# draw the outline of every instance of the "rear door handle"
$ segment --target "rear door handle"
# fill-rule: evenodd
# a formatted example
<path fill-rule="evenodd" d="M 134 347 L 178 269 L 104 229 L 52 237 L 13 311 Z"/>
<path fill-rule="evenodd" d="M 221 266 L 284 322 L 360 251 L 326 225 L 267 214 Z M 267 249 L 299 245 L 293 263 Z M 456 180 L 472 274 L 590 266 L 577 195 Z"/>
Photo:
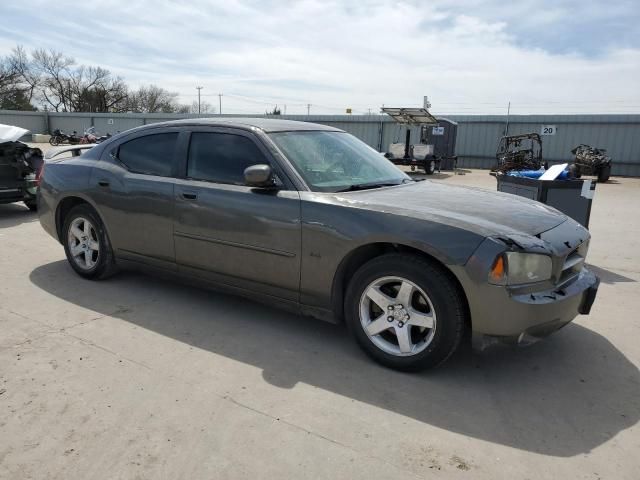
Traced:
<path fill-rule="evenodd" d="M 195 193 L 191 193 L 183 192 L 182 195 L 183 198 L 187 200 L 196 200 L 197 198 L 197 194 Z"/>
<path fill-rule="evenodd" d="M 109 187 L 110 183 L 109 181 L 105 180 L 99 180 L 98 183 L 99 186 L 104 187 Z"/>

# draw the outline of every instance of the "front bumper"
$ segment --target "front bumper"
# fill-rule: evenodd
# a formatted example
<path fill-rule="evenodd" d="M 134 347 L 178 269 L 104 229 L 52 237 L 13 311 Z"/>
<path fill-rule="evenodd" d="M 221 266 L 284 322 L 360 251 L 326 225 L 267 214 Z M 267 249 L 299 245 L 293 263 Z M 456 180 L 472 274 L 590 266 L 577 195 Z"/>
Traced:
<path fill-rule="evenodd" d="M 584 267 L 575 280 L 562 288 L 530 293 L 513 294 L 508 288 L 490 285 L 483 286 L 469 299 L 474 334 L 493 336 L 510 343 L 531 343 L 552 333 L 569 323 L 579 314 L 588 314 L 597 294 L 600 279 Z"/>

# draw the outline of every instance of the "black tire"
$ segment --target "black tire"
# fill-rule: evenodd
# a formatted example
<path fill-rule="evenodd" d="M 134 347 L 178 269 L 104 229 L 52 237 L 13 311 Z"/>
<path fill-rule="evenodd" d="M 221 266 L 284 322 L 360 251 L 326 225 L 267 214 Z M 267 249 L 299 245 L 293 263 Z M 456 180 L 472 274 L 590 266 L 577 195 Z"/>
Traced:
<path fill-rule="evenodd" d="M 31 200 L 26 200 L 23 202 L 29 209 L 29 210 L 34 212 L 37 211 L 37 203 L 36 199 L 29 199 Z"/>
<path fill-rule="evenodd" d="M 51 135 L 49 141 L 50 145 L 54 146 L 58 146 L 60 142 L 60 140 L 58 136 L 54 135 Z"/>
<path fill-rule="evenodd" d="M 611 166 L 610 164 L 606 164 L 599 169 L 597 177 L 599 183 L 605 183 L 609 180 L 611 172 Z"/>
<path fill-rule="evenodd" d="M 84 278 L 92 280 L 105 278 L 115 273 L 116 269 L 113 253 L 109 239 L 103 224 L 96 212 L 90 205 L 85 204 L 74 206 L 64 219 L 62 234 L 62 241 L 68 261 L 71 266 L 78 274 Z M 97 257 L 94 265 L 90 268 L 85 268 L 81 267 L 71 253 L 70 248 L 70 229 L 75 220 L 80 218 L 87 219 L 94 228 L 95 236 L 99 246 L 97 252 Z"/>
<path fill-rule="evenodd" d="M 428 175 L 433 175 L 435 172 L 436 168 L 436 164 L 435 160 L 431 159 L 433 160 L 425 160 L 424 166 L 425 172 Z"/>
<path fill-rule="evenodd" d="M 577 165 L 572 165 L 575 167 L 574 172 L 574 178 L 578 178 L 578 179 L 582 177 L 582 173 L 581 168 Z"/>
<path fill-rule="evenodd" d="M 467 312 L 465 299 L 457 286 L 443 267 L 419 256 L 393 253 L 374 258 L 361 267 L 352 278 L 346 292 L 344 309 L 347 326 L 358 343 L 368 355 L 378 363 L 394 369 L 406 371 L 416 371 L 435 367 L 446 361 L 458 348 L 465 329 Z M 436 317 L 435 330 L 425 348 L 417 353 L 406 356 L 400 356 L 388 353 L 378 346 L 366 333 L 360 318 L 360 302 L 364 295 L 365 289 L 378 279 L 390 276 L 401 277 L 417 285 L 430 299 Z"/>

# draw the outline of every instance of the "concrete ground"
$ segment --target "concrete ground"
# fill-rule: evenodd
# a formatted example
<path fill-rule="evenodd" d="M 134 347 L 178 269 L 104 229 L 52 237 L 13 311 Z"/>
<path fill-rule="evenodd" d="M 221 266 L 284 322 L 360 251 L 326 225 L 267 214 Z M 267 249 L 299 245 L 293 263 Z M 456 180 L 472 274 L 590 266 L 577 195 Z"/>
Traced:
<path fill-rule="evenodd" d="M 466 346 L 440 369 L 422 374 L 402 374 L 382 368 L 368 360 L 346 335 L 345 328 L 293 315 L 235 298 L 127 272 L 98 283 L 82 280 L 68 266 L 61 246 L 43 232 L 35 216 L 20 204 L 0 205 L 0 479 L 88 479 L 399 478 L 638 479 L 640 474 L 640 314 L 640 179 L 617 178 L 597 188 L 591 222 L 593 238 L 588 261 L 603 281 L 591 315 L 582 317 L 545 341 L 524 350 L 505 346 L 474 354 Z M 440 174 L 435 181 L 495 188 L 495 181 L 484 170 L 460 175 Z"/>

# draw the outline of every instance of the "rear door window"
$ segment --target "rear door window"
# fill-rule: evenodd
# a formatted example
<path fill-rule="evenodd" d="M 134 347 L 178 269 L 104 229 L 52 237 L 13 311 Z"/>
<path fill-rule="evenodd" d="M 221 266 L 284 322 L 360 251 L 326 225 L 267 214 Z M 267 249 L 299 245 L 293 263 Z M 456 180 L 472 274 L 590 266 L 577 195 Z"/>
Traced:
<path fill-rule="evenodd" d="M 244 185 L 244 171 L 247 167 L 258 164 L 265 164 L 269 163 L 258 147 L 251 139 L 244 136 L 224 133 L 192 132 L 191 137 L 188 156 L 187 177 L 194 179 L 229 184 Z"/>
<path fill-rule="evenodd" d="M 173 162 L 178 135 L 177 131 L 176 133 L 161 133 L 148 135 L 136 138 L 120 145 L 118 152 L 118 160 L 122 163 L 132 172 L 152 175 L 165 176 L 170 176 L 174 173 Z"/>

